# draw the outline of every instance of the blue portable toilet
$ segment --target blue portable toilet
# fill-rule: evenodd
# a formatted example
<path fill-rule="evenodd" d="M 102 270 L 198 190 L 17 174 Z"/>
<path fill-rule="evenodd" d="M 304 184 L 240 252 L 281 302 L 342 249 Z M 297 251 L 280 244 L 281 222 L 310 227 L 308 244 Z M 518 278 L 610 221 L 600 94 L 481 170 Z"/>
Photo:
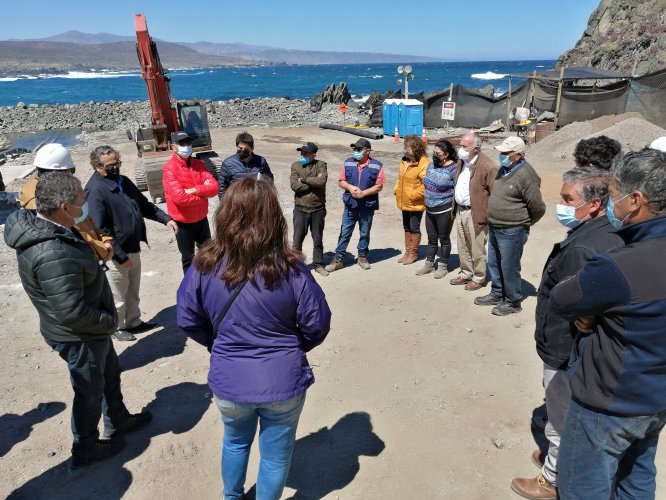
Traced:
<path fill-rule="evenodd" d="M 421 136 L 423 132 L 423 103 L 415 99 L 386 99 L 383 104 L 383 121 L 384 135 L 393 136 L 396 126 L 400 137 L 408 135 L 416 135 Z"/>

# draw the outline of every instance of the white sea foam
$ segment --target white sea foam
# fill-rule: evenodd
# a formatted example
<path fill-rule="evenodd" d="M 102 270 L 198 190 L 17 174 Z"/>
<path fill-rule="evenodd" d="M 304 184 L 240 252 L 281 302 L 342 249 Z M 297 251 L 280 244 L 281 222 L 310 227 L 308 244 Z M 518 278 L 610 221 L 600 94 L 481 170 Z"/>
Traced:
<path fill-rule="evenodd" d="M 0 77 L 0 82 L 13 82 L 18 80 L 20 78 L 16 77 Z"/>
<path fill-rule="evenodd" d="M 492 80 L 501 79 L 508 75 L 504 74 L 500 74 L 490 71 L 483 73 L 476 73 L 471 75 L 471 78 L 477 79 L 488 80 Z"/>
<path fill-rule="evenodd" d="M 353 98 L 354 101 L 358 104 L 362 104 L 366 102 L 369 97 L 369 95 L 364 95 L 359 98 Z"/>
<path fill-rule="evenodd" d="M 139 76 L 139 74 L 135 72 L 114 72 L 108 71 L 96 72 L 92 71 L 90 72 L 70 71 L 66 74 L 44 75 L 40 75 L 40 77 L 47 78 L 55 78 L 78 79 L 105 78 L 117 78 L 131 76 Z"/>

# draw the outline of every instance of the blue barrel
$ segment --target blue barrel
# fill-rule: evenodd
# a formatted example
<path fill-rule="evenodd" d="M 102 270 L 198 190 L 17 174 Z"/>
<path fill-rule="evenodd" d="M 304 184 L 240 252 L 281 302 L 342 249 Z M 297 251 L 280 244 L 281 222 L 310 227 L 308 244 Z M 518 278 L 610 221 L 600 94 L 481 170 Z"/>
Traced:
<path fill-rule="evenodd" d="M 384 135 L 393 136 L 396 126 L 400 137 L 408 135 L 416 135 L 421 136 L 423 132 L 423 103 L 414 99 L 386 99 L 383 104 L 383 121 Z"/>

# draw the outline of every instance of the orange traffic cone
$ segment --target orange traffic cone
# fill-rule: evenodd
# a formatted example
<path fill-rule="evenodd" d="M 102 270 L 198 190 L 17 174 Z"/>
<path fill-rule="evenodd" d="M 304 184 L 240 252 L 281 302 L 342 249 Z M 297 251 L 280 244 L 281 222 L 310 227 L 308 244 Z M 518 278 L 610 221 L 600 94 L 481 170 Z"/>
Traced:
<path fill-rule="evenodd" d="M 427 139 L 425 129 L 425 127 L 422 132 L 422 134 L 421 139 L 424 145 L 427 145 Z"/>
<path fill-rule="evenodd" d="M 398 129 L 397 125 L 394 130 L 394 141 L 395 143 L 399 143 L 400 141 L 398 130 Z"/>

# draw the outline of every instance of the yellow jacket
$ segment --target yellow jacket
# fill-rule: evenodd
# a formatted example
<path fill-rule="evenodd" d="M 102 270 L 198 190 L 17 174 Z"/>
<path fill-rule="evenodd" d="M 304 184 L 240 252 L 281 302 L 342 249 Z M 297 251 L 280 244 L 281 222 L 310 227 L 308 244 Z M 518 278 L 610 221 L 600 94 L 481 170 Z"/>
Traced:
<path fill-rule="evenodd" d="M 398 178 L 394 189 L 397 205 L 400 210 L 407 211 L 425 211 L 424 196 L 425 189 L 423 183 L 430 160 L 427 156 L 423 156 L 417 163 L 412 163 L 403 160 L 400 164 Z"/>
<path fill-rule="evenodd" d="M 108 260 L 109 252 L 105 244 L 108 241 L 112 241 L 112 237 L 101 234 L 90 217 L 75 226 L 81 235 L 97 254 L 99 259 L 104 261 Z M 40 178 L 36 175 L 26 183 L 19 193 L 19 201 L 21 206 L 26 209 L 32 210 L 36 210 L 35 193 L 36 187 Z"/>

